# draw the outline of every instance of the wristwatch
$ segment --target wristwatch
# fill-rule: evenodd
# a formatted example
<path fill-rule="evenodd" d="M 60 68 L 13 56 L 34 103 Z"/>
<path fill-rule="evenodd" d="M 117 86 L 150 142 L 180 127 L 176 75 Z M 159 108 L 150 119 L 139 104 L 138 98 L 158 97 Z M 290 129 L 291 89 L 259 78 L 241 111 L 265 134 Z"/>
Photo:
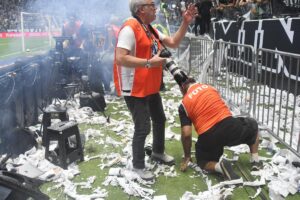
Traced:
<path fill-rule="evenodd" d="M 151 64 L 149 60 L 150 59 L 147 59 L 145 67 L 148 68 L 152 67 L 151 66 Z"/>

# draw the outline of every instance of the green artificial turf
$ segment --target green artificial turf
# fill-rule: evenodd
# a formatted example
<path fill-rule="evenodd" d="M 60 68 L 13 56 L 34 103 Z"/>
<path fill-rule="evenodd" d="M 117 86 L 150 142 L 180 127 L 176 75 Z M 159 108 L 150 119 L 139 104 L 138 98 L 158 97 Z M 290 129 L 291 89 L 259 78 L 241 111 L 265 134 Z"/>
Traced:
<path fill-rule="evenodd" d="M 176 163 L 175 169 L 177 173 L 177 177 L 171 177 L 159 176 L 156 180 L 155 184 L 150 187 L 155 190 L 155 195 L 166 195 L 169 200 L 173 200 L 180 199 L 186 190 L 196 194 L 201 191 L 207 190 L 207 186 L 203 178 L 190 169 L 184 173 L 180 172 L 179 167 L 183 152 L 180 141 L 168 140 L 166 143 L 166 152 L 175 157 Z M 92 185 L 93 189 L 80 189 L 78 186 L 78 193 L 83 194 L 90 194 L 92 190 L 98 187 L 105 188 L 108 192 L 108 196 L 106 199 L 116 200 L 129 199 L 135 200 L 140 198 L 130 196 L 123 192 L 120 187 L 107 186 L 103 186 L 102 183 L 107 175 L 109 168 L 100 169 L 98 165 L 101 163 L 101 159 L 96 159 L 86 162 L 78 163 L 79 167 L 81 173 L 72 180 L 75 182 L 79 182 L 86 181 L 87 177 L 94 176 L 98 177 Z M 30 52 L 22 52 L 21 38 L 14 38 L 12 39 L 0 39 L 0 60 L 19 56 L 32 54 L 36 51 L 49 48 L 47 38 L 26 38 L 26 49 L 30 49 Z M 85 145 L 85 155 L 93 156 L 105 153 L 116 152 L 119 152 L 121 155 L 122 147 L 108 147 L 106 148 L 102 145 L 95 144 L 94 140 L 88 140 Z M 109 103 L 106 112 L 113 120 L 127 120 L 131 123 L 131 118 L 123 115 L 121 111 L 127 111 L 127 108 L 122 98 L 117 98 L 115 101 L 123 103 L 121 105 L 114 103 Z M 52 198 L 57 200 L 64 199 L 70 199 L 63 193 L 64 187 L 55 188 L 57 183 L 50 182 L 42 185 L 41 190 Z M 90 128 L 100 130 L 114 139 L 121 142 L 123 138 L 122 136 L 117 136 L 111 129 L 114 127 L 108 126 L 81 124 L 79 126 L 81 133 Z M 236 187 L 230 199 L 237 200 L 244 199 L 248 199 L 256 193 L 256 188 L 250 187 Z M 241 154 L 238 162 L 239 166 L 248 174 L 250 173 L 249 154 Z M 214 185 L 224 179 L 216 174 L 209 174 L 208 176 Z M 162 92 L 162 96 L 167 99 L 173 98 L 175 102 L 180 101 L 181 96 L 175 97 L 171 97 Z M 299 200 L 300 196 L 298 192 L 296 195 L 290 195 L 285 199 L 292 200 Z M 264 149 L 260 151 L 260 155 L 265 156 L 270 156 L 269 152 Z M 171 127 L 172 131 L 180 135 L 180 127 Z M 267 198 L 268 196 L 268 190 L 267 186 L 263 186 L 263 192 Z M 179 87 L 174 83 L 168 84 L 167 85 L 167 91 L 171 87 Z M 239 175 L 241 174 L 236 166 L 234 168 Z M 179 123 L 178 115 L 175 122 Z M 230 156 L 231 152 L 227 151 L 225 152 Z M 251 177 L 253 181 L 256 177 Z M 255 199 L 262 199 L 258 197 Z"/>
<path fill-rule="evenodd" d="M 49 41 L 47 37 L 33 37 L 29 38 L 25 38 L 25 49 L 26 49 L 30 50 L 26 52 L 22 52 L 22 42 L 21 38 L 4 38 L 0 39 L 0 60 L 3 60 L 11 58 L 16 57 L 27 55 L 31 55 L 41 50 L 45 50 L 49 49 Z M 53 41 L 52 44 L 54 44 Z"/>
<path fill-rule="evenodd" d="M 198 192 L 207 190 L 207 186 L 205 180 L 193 170 L 189 169 L 184 173 L 180 172 L 179 167 L 183 153 L 181 143 L 180 141 L 172 140 L 166 140 L 166 152 L 175 157 L 176 163 L 175 168 L 177 173 L 177 177 L 166 177 L 162 175 L 159 176 L 151 187 L 151 188 L 155 190 L 155 196 L 160 195 L 166 195 L 168 200 L 179 200 L 186 191 L 189 191 L 196 195 Z M 102 162 L 98 159 L 78 163 L 80 171 L 80 174 L 73 179 L 74 182 L 81 182 L 86 181 L 88 177 L 96 176 L 96 180 L 92 185 L 93 189 L 81 189 L 78 187 L 77 192 L 80 194 L 91 194 L 92 190 L 98 187 L 108 190 L 108 196 L 106 199 L 116 200 L 129 199 L 135 200 L 140 198 L 127 195 L 120 187 L 106 186 L 101 185 L 108 173 L 109 168 L 100 169 L 98 165 Z M 122 145 L 119 147 L 115 147 L 96 144 L 93 140 L 87 140 L 85 144 L 85 155 L 93 156 L 108 153 L 120 153 L 122 156 Z M 110 115 L 110 118 L 120 121 L 125 120 L 131 120 L 131 118 L 122 114 L 122 111 L 128 111 L 122 98 L 116 98 L 115 102 L 122 102 L 122 104 L 112 103 L 108 103 L 106 113 Z M 98 125 L 80 124 L 79 128 L 81 133 L 90 128 L 99 130 L 109 136 L 118 141 L 123 141 L 125 137 L 118 135 L 112 131 L 113 126 L 110 125 L 106 126 Z M 70 199 L 63 192 L 63 188 L 53 188 L 57 183 L 47 183 L 41 186 L 41 190 L 53 199 Z M 235 188 L 232 195 L 228 199 L 236 200 L 247 199 L 256 193 L 256 188 L 250 187 L 244 187 L 240 186 Z M 249 176 L 250 172 L 249 154 L 241 154 L 237 163 Z M 216 174 L 208 174 L 208 178 L 211 180 L 213 185 L 225 180 L 222 177 Z M 293 200 L 300 199 L 299 193 L 296 195 L 287 197 L 286 199 Z M 266 156 L 272 156 L 265 150 L 261 150 L 259 155 Z M 269 199 L 267 186 L 263 186 L 263 192 L 268 199 Z M 176 127 L 172 127 L 171 130 L 180 135 L 180 128 Z M 232 156 L 232 152 L 226 149 L 225 153 L 230 157 Z M 241 176 L 241 173 L 235 164 L 234 167 L 235 171 Z M 162 93 L 163 98 L 169 98 L 166 94 Z M 180 97 L 172 97 L 173 99 L 180 100 Z M 175 84 L 170 84 L 167 88 L 175 86 Z M 180 122 L 177 115 L 176 122 Z M 255 179 L 255 177 L 251 177 L 251 181 Z M 255 199 L 261 199 L 259 196 Z"/>

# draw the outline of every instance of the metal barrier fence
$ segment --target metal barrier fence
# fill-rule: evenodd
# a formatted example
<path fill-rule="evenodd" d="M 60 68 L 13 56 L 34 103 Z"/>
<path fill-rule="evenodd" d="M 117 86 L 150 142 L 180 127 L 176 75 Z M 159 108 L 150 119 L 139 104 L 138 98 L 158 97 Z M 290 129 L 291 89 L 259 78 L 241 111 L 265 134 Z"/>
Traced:
<path fill-rule="evenodd" d="M 199 75 L 208 61 L 208 57 L 212 58 L 213 42 L 212 40 L 203 39 L 199 38 L 191 37 L 185 37 L 177 50 L 177 58 L 175 54 L 175 56 L 177 60 L 178 65 L 188 74 L 192 74 L 195 77 Z M 201 54 L 198 53 L 201 52 Z"/>
<path fill-rule="evenodd" d="M 200 82 L 204 82 L 212 85 L 218 89 L 221 94 L 231 107 L 235 115 L 248 115 L 256 119 L 262 127 L 298 156 L 300 157 L 300 98 L 299 94 L 300 86 L 300 55 L 283 52 L 264 49 L 255 50 L 252 46 L 220 41 L 213 41 L 206 39 L 191 38 L 190 58 L 191 58 L 190 66 L 193 76 L 198 78 Z"/>
<path fill-rule="evenodd" d="M 192 73 L 200 74 L 200 72 L 202 72 L 207 65 L 207 61 L 211 61 L 213 49 L 213 41 L 208 39 L 196 38 L 192 37 L 190 41 L 191 41 L 190 54 L 190 59 L 191 67 L 190 71 L 192 71 Z M 197 53 L 200 52 L 201 52 L 201 54 Z"/>
<path fill-rule="evenodd" d="M 299 94 L 300 68 L 300 55 L 265 49 L 258 49 L 256 56 L 255 70 L 256 79 L 254 99 L 255 106 L 253 108 L 255 118 L 260 122 L 265 125 L 267 131 L 292 150 L 296 154 L 300 155 L 300 98 Z"/>
<path fill-rule="evenodd" d="M 216 41 L 214 44 L 214 50 L 213 59 L 212 65 L 208 69 L 207 83 L 215 86 L 219 90 L 223 97 L 227 100 L 230 105 L 233 105 L 239 108 L 240 114 L 244 114 L 251 115 L 251 111 L 253 102 L 253 90 L 254 80 L 251 78 L 254 77 L 253 71 L 254 53 L 253 47 L 248 45 L 242 45 L 225 42 Z"/>

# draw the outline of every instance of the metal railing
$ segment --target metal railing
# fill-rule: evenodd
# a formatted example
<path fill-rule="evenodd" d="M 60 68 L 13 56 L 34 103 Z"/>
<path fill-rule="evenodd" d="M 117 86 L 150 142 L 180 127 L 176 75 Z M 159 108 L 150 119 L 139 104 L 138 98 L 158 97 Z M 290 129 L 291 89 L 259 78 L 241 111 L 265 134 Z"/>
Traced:
<path fill-rule="evenodd" d="M 220 41 L 214 41 L 203 38 L 190 38 L 189 56 L 191 60 L 188 64 L 192 75 L 200 81 L 212 85 L 217 88 L 223 97 L 233 109 L 236 114 L 248 115 L 256 119 L 264 130 L 268 132 L 298 156 L 300 157 L 300 73 L 300 54 L 295 54 L 265 49 L 254 49 L 253 46 Z"/>
<path fill-rule="evenodd" d="M 215 41 L 214 46 L 213 62 L 211 68 L 210 66 L 208 76 L 206 82 L 212 85 L 218 89 L 224 98 L 228 101 L 230 105 L 233 105 L 239 108 L 241 114 L 251 115 L 253 100 L 253 90 L 254 80 L 251 78 L 255 76 L 254 75 L 253 65 L 254 61 L 254 50 L 252 46 L 248 45 L 241 45 L 227 42 Z"/>
<path fill-rule="evenodd" d="M 278 51 L 265 49 L 258 49 L 256 54 L 255 73 L 256 77 L 254 99 L 255 106 L 253 108 L 254 113 L 257 120 L 266 126 L 267 131 L 292 150 L 296 154 L 300 155 L 300 98 L 299 94 L 300 68 L 300 55 Z"/>

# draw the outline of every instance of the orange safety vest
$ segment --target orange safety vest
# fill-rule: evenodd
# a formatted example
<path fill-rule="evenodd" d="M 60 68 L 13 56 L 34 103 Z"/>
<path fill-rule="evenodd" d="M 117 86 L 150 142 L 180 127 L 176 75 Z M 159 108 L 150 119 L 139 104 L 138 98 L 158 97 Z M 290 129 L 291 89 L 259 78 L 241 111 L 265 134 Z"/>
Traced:
<path fill-rule="evenodd" d="M 211 86 L 204 84 L 197 83 L 190 86 L 187 92 L 184 96 L 182 102 L 188 116 L 191 120 L 195 128 L 196 132 L 200 135 L 208 130 L 216 124 L 222 120 L 232 115 L 229 109 L 225 103 L 216 89 Z"/>
<path fill-rule="evenodd" d="M 123 66 L 118 66 L 116 63 L 116 57 L 115 55 L 114 64 L 114 81 L 116 90 L 118 95 L 128 96 L 143 97 L 153 94 L 158 93 L 160 89 L 160 87 L 162 76 L 161 77 L 162 71 L 162 66 L 156 67 L 147 68 L 143 66 L 135 68 L 127 68 Z M 126 26 L 130 26 L 133 31 L 135 36 L 136 54 L 135 56 L 139 58 L 150 59 L 151 57 L 151 49 L 152 41 L 147 35 L 141 24 L 135 19 L 131 18 L 126 21 L 121 29 Z M 124 73 L 122 73 L 127 70 L 131 70 L 130 74 L 127 74 L 125 79 Z M 124 85 L 126 85 L 128 89 L 124 90 Z M 160 50 L 160 44 L 158 41 L 158 47 Z"/>
<path fill-rule="evenodd" d="M 64 35 L 62 36 L 71 36 L 76 35 L 77 37 L 75 41 L 73 42 L 75 42 L 75 46 L 79 48 L 82 43 L 82 38 L 81 40 L 79 32 L 81 27 L 81 23 L 80 21 L 76 21 L 74 26 L 71 26 L 69 22 L 65 23 L 63 27 L 64 29 Z"/>

